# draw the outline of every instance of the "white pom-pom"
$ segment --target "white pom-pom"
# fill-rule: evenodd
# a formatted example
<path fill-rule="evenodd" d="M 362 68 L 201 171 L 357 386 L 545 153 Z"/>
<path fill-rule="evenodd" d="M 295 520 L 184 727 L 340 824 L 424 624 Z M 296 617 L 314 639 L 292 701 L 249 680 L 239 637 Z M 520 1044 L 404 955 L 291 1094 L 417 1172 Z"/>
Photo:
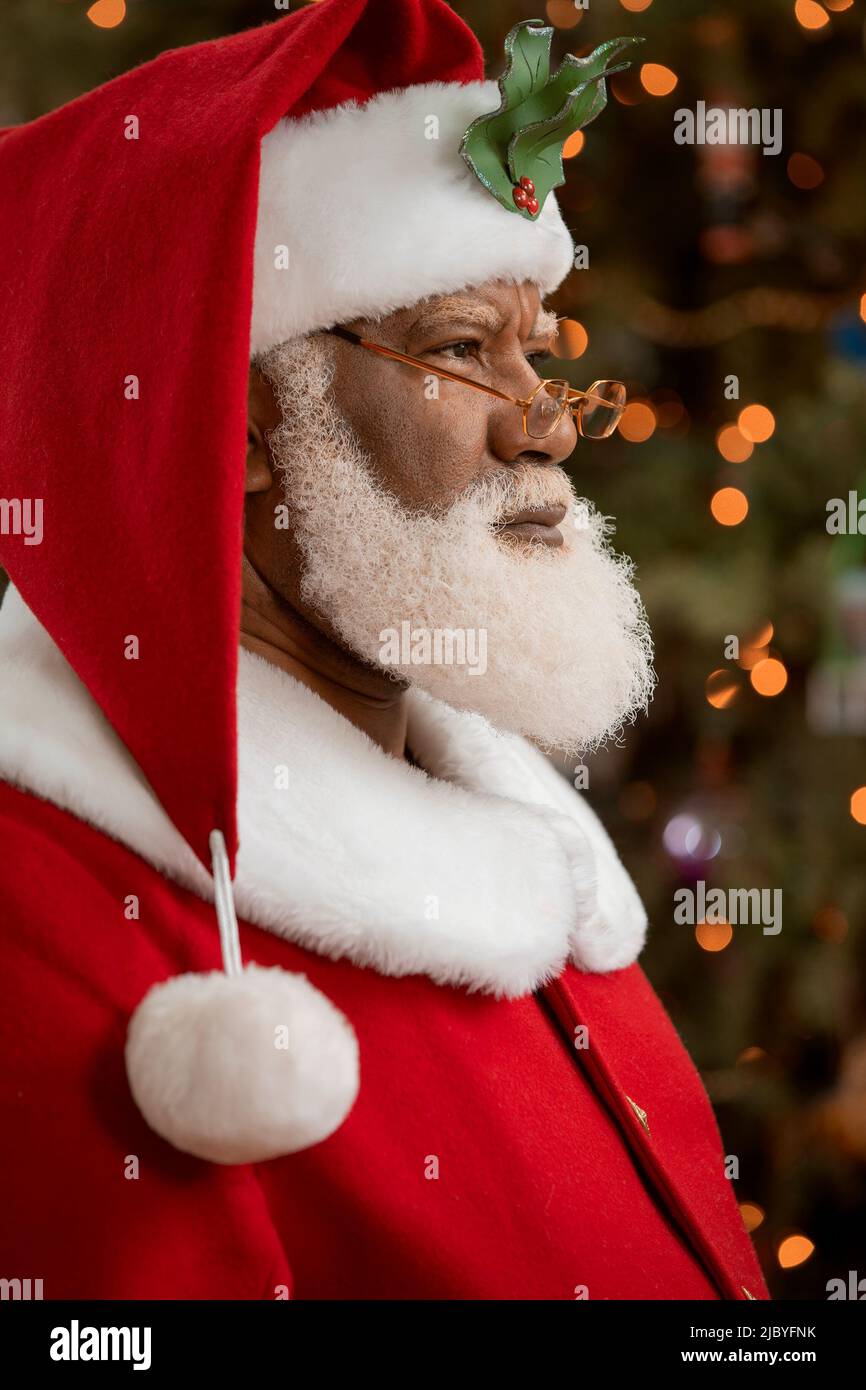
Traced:
<path fill-rule="evenodd" d="M 221 971 L 177 976 L 152 988 L 131 1017 L 126 1044 L 126 1067 L 132 1095 L 150 1127 L 180 1150 L 216 1163 L 235 1164 L 257 1162 L 305 1149 L 329 1137 L 344 1121 L 356 1098 L 359 1082 L 358 1043 L 347 1018 L 302 975 L 250 964 L 234 976 Z"/>

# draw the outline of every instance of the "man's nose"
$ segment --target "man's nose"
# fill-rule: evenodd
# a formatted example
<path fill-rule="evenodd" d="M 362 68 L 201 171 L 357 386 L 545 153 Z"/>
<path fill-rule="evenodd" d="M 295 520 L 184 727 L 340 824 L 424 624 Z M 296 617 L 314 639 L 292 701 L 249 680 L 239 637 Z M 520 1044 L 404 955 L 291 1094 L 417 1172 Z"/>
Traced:
<path fill-rule="evenodd" d="M 491 454 L 503 462 L 511 464 L 525 462 L 550 463 L 560 464 L 574 451 L 577 439 L 577 432 L 571 410 L 566 409 L 553 430 L 543 437 L 534 437 L 524 431 L 524 413 L 519 405 L 497 401 L 489 416 L 488 444 Z M 538 377 L 530 371 L 529 381 L 522 394 L 522 399 L 528 399 L 538 384 Z"/>

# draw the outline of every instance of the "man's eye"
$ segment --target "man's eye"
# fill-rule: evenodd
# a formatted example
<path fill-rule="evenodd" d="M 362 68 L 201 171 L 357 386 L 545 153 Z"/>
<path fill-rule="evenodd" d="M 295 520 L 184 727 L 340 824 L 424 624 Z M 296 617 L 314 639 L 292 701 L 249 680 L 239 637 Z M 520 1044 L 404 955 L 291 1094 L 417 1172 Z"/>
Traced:
<path fill-rule="evenodd" d="M 478 346 L 475 342 L 467 340 L 462 340 L 456 342 L 444 345 L 435 350 L 439 355 L 451 355 L 459 360 L 463 360 L 469 357 Z"/>

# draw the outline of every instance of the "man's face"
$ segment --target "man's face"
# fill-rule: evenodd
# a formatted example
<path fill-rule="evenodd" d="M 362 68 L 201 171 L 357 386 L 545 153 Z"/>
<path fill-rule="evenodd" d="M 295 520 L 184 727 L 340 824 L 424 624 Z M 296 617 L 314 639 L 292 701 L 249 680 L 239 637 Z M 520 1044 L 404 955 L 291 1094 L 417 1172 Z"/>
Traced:
<path fill-rule="evenodd" d="M 410 510 L 433 511 L 446 505 L 485 473 L 522 462 L 538 465 L 561 463 L 573 450 L 577 431 L 568 413 L 553 434 L 539 441 L 524 434 L 520 408 L 333 337 L 327 343 L 333 364 L 332 396 L 346 422 L 367 454 L 378 482 Z M 525 400 L 539 381 L 537 370 L 549 351 L 556 328 L 556 315 L 543 308 L 536 285 L 491 283 L 459 294 L 432 297 L 376 320 L 354 320 L 345 326 L 379 344 L 428 361 L 432 368 L 443 368 Z M 274 468 L 271 487 L 248 495 L 245 546 L 248 557 L 268 584 L 316 627 L 335 637 L 327 616 L 310 611 L 301 593 L 303 558 L 292 531 L 274 529 L 275 510 L 284 501 L 282 481 Z M 279 426 L 281 415 L 270 381 L 254 365 L 250 374 L 250 413 L 260 439 Z M 535 543 L 560 544 L 561 531 L 545 527 L 535 533 Z M 520 522 L 502 534 L 518 544 L 528 533 Z"/>
<path fill-rule="evenodd" d="M 409 509 L 429 510 L 446 505 L 487 472 L 523 461 L 539 465 L 561 463 L 574 449 L 577 433 L 568 413 L 552 436 L 538 441 L 525 435 L 518 406 L 431 376 L 348 343 L 337 343 L 333 392 L 345 417 L 373 459 L 379 481 Z M 347 326 L 368 339 L 524 400 L 538 383 L 537 368 L 548 353 L 556 327 L 555 314 L 543 309 L 536 286 L 493 283 L 472 291 L 429 299 L 376 322 L 358 320 Z"/>
<path fill-rule="evenodd" d="M 245 554 L 272 591 L 348 653 L 459 708 L 480 711 L 499 726 L 575 752 L 596 743 L 644 705 L 652 685 L 648 631 L 628 566 L 608 550 L 605 521 L 576 496 L 560 465 L 575 445 L 575 427 L 567 417 L 543 440 L 524 434 L 520 407 L 396 362 L 332 335 L 317 333 L 273 348 L 251 373 L 253 449 L 249 466 Z M 366 338 L 524 399 L 538 383 L 534 362 L 545 354 L 555 323 L 532 286 L 489 284 L 471 292 L 427 300 L 380 320 L 346 325 Z M 548 524 L 534 530 L 513 518 L 546 511 Z"/>

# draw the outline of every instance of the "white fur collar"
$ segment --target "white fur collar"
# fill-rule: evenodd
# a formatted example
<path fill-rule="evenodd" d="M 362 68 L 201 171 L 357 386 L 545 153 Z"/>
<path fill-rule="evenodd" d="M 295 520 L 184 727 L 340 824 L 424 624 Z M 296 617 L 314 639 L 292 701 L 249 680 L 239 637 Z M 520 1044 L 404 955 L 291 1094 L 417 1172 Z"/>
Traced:
<path fill-rule="evenodd" d="M 558 974 L 569 958 L 586 971 L 606 972 L 630 965 L 642 949 L 647 921 L 639 897 L 596 815 L 538 751 L 523 739 L 498 733 L 480 716 L 462 714 L 415 691 L 410 694 L 409 747 L 426 772 L 389 756 L 311 691 L 262 659 L 241 650 L 238 683 L 239 777 L 236 900 L 239 916 L 304 947 L 394 976 L 423 973 L 437 982 L 511 997 L 528 993 Z M 212 880 L 173 826 L 124 746 L 45 630 L 10 585 L 0 611 L 0 777 L 34 792 L 126 844 L 167 876 L 212 901 Z"/>

